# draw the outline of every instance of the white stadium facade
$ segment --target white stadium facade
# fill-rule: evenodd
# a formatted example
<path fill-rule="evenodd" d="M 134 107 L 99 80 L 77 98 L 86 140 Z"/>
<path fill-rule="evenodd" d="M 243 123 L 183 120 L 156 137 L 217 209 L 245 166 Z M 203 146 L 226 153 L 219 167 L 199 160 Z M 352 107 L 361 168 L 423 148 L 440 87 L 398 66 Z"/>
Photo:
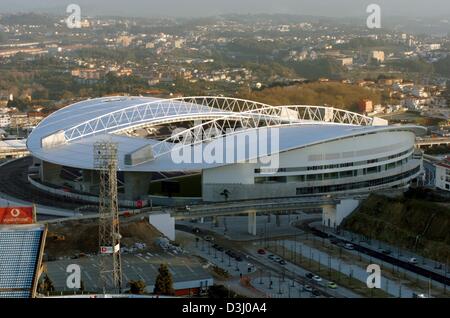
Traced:
<path fill-rule="evenodd" d="M 330 107 L 297 105 L 275 106 L 239 99 L 220 97 L 189 97 L 166 99 L 143 97 L 122 97 L 90 99 L 70 105 L 55 112 L 43 120 L 28 137 L 27 146 L 34 159 L 34 175 L 29 176 L 30 182 L 44 190 L 89 197 L 98 193 L 98 173 L 95 168 L 93 151 L 95 142 L 111 142 L 117 145 L 119 201 L 126 205 L 132 205 L 136 202 L 188 204 L 195 202 L 210 202 L 342 194 L 354 195 L 392 188 L 405 188 L 422 173 L 422 158 L 420 152 L 415 152 L 415 137 L 426 132 L 423 127 L 408 125 L 390 125 L 384 120 Z"/>

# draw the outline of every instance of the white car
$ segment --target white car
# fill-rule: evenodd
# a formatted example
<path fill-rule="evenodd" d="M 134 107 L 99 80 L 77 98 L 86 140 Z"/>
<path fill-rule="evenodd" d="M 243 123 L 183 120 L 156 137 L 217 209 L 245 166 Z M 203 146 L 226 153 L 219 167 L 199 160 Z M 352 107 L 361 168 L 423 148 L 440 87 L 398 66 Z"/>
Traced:
<path fill-rule="evenodd" d="M 417 264 L 417 259 L 413 257 L 414 258 L 411 258 L 407 261 L 411 264 Z"/>
<path fill-rule="evenodd" d="M 322 278 L 320 276 L 316 275 L 315 274 L 312 278 L 313 280 L 317 282 L 321 282 L 322 280 Z"/>
<path fill-rule="evenodd" d="M 346 243 L 344 246 L 345 249 L 352 250 L 354 249 L 354 245 L 350 243 Z"/>

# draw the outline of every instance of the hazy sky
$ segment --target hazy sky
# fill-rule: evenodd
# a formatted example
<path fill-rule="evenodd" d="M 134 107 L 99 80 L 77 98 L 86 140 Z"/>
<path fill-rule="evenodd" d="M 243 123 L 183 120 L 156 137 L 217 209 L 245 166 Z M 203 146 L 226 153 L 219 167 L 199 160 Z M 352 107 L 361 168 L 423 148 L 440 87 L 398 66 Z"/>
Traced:
<path fill-rule="evenodd" d="M 366 15 L 365 10 L 368 4 L 375 3 L 381 5 L 382 13 L 388 16 L 423 17 L 437 16 L 450 18 L 450 0 L 67 0 L 0 0 L 0 13 L 21 12 L 45 12 L 64 15 L 66 6 L 71 3 L 79 4 L 84 15 L 112 15 L 148 17 L 161 16 L 181 16 L 190 17 L 207 16 L 231 13 L 286 13 L 290 14 L 340 17 L 355 16 L 361 16 Z"/>

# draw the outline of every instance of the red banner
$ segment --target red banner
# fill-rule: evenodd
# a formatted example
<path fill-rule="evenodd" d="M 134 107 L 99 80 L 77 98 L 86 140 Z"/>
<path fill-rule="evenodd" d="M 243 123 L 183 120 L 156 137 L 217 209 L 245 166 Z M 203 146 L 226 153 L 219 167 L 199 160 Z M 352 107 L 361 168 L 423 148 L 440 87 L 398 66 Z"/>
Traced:
<path fill-rule="evenodd" d="M 29 224 L 33 223 L 33 207 L 0 207 L 0 224 Z"/>

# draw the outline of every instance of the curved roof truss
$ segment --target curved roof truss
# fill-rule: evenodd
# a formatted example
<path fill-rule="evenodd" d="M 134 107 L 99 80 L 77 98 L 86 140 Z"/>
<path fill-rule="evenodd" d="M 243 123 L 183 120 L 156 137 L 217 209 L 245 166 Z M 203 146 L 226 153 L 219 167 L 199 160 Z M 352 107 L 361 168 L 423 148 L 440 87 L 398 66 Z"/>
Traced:
<path fill-rule="evenodd" d="M 157 100 L 130 106 L 101 115 L 44 138 L 41 143 L 55 145 L 98 134 L 113 133 L 125 133 L 138 128 L 147 128 L 163 124 L 168 124 L 190 120 L 194 121 L 195 126 L 188 129 L 181 129 L 170 137 L 151 146 L 152 150 L 152 157 L 155 158 L 170 152 L 175 141 L 182 146 L 191 145 L 236 133 L 237 131 L 268 127 L 285 126 L 312 123 L 351 125 L 365 126 L 374 125 L 374 121 L 372 118 L 344 110 L 321 106 L 298 105 L 280 106 L 274 106 L 247 100 L 234 98 L 202 96 L 198 97 L 186 97 Z M 204 121 L 197 125 L 195 121 Z"/>
<path fill-rule="evenodd" d="M 283 106 L 268 106 L 249 110 L 232 115 L 228 114 L 220 118 L 216 118 L 187 129 L 183 129 L 153 146 L 153 153 L 155 158 L 165 154 L 171 151 L 173 142 L 177 142 L 178 145 L 185 146 L 197 144 L 233 134 L 239 129 L 243 130 L 253 129 L 263 127 L 292 126 L 301 123 L 305 124 L 318 122 L 330 124 L 368 126 L 373 125 L 373 119 L 359 114 L 344 110 L 321 106 L 295 105 Z"/>
<path fill-rule="evenodd" d="M 99 133 L 114 132 L 121 130 L 125 130 L 144 125 L 162 124 L 168 122 L 174 122 L 182 120 L 188 116 L 195 118 L 213 118 L 222 117 L 228 114 L 237 114 L 244 111 L 257 109 L 270 106 L 265 104 L 247 100 L 234 98 L 220 97 L 201 96 L 199 97 L 184 97 L 168 99 L 163 99 L 134 105 L 108 113 L 81 123 L 64 131 L 66 141 L 72 141 L 81 138 Z"/>

